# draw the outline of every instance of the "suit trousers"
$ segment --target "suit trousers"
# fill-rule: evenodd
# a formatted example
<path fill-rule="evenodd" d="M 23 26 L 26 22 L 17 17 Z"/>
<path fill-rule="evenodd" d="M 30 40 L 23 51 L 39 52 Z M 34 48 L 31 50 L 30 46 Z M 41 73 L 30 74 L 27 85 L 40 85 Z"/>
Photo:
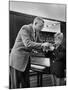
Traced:
<path fill-rule="evenodd" d="M 24 72 L 20 71 L 17 70 L 10 66 L 9 80 L 9 87 L 10 89 L 23 88 L 29 88 L 30 86 L 29 74 L 30 64 L 30 60 L 29 60 L 26 68 Z"/>

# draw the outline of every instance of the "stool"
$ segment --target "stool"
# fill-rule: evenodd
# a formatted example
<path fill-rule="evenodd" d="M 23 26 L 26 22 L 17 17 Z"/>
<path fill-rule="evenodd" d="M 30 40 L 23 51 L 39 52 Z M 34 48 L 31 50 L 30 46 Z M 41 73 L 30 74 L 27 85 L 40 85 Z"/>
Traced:
<path fill-rule="evenodd" d="M 43 71 L 44 71 L 46 67 L 38 65 L 31 64 L 31 70 L 35 71 L 36 73 L 37 71 L 37 87 L 43 86 L 42 85 L 42 79 Z"/>

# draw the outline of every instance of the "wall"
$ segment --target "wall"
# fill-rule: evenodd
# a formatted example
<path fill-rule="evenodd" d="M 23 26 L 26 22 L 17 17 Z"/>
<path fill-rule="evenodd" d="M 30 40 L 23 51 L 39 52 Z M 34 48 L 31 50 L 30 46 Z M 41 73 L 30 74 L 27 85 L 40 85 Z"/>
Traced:
<path fill-rule="evenodd" d="M 62 21 L 66 21 L 66 5 L 64 4 L 53 4 L 43 3 L 39 3 L 35 2 L 37 3 L 33 2 L 32 3 L 30 2 L 16 1 L 10 1 L 10 9 L 11 11 L 15 11 L 18 12 L 32 15 L 41 16 L 47 18 L 58 20 Z"/>
<path fill-rule="evenodd" d="M 22 25 L 32 23 L 35 16 L 27 15 L 28 14 L 23 14 L 16 12 L 10 11 L 9 14 L 10 18 L 9 16 L 9 27 L 10 25 L 9 29 L 10 31 L 9 32 L 10 38 L 9 43 L 10 41 L 10 49 L 13 47 L 17 34 L 20 29 Z"/>

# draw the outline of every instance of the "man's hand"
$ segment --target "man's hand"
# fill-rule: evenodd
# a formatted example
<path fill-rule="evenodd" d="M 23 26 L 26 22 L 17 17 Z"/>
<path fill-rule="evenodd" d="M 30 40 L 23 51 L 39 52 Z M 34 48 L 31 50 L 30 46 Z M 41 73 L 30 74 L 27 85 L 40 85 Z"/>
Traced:
<path fill-rule="evenodd" d="M 46 42 L 42 44 L 42 47 L 43 51 L 49 52 L 48 51 L 50 44 L 47 42 Z"/>
<path fill-rule="evenodd" d="M 50 43 L 46 42 L 42 44 L 43 53 L 45 50 L 46 52 L 51 51 L 55 50 L 54 49 L 54 46 Z"/>

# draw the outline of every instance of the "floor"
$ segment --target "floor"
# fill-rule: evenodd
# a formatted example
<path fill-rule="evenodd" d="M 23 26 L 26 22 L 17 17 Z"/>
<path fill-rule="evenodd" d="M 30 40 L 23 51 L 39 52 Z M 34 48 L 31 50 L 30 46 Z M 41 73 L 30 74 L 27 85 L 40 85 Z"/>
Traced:
<path fill-rule="evenodd" d="M 48 74 L 44 74 L 43 76 L 42 83 L 42 87 L 45 87 L 54 86 L 52 82 L 52 80 L 51 75 Z M 37 75 L 33 75 L 31 76 L 30 77 L 30 87 L 37 87 Z M 65 84 L 64 85 L 66 84 L 63 82 L 61 82 Z M 63 85 L 62 84 L 62 86 L 63 86 Z"/>

